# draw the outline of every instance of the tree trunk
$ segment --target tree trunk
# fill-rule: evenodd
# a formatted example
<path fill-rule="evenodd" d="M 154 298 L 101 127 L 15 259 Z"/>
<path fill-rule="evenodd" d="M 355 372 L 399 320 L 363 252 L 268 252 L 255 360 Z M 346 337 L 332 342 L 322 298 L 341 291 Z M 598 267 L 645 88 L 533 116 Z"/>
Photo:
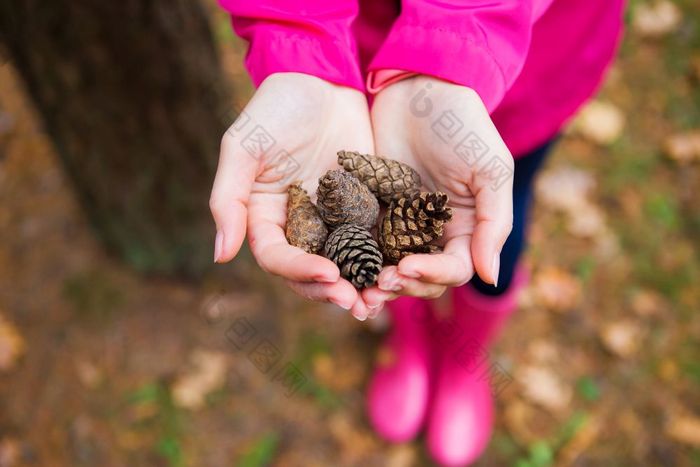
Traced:
<path fill-rule="evenodd" d="M 197 275 L 212 261 L 213 227 L 207 205 L 220 139 L 226 127 L 228 99 L 205 10 L 198 0 L 121 0 L 117 1 L 63 0 L 48 2 L 36 0 L 13 0 L 0 2 L 0 40 L 22 77 L 88 217 L 108 248 L 143 271 Z"/>

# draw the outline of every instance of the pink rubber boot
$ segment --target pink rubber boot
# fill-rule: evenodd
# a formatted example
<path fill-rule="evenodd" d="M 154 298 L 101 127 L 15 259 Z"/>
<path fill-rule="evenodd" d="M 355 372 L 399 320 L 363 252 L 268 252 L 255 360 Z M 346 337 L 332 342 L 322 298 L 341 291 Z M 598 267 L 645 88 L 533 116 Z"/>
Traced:
<path fill-rule="evenodd" d="M 527 281 L 525 270 L 518 269 L 515 274 L 508 291 L 500 296 L 485 296 L 469 286 L 454 288 L 452 292 L 453 317 L 440 325 L 449 327 L 450 339 L 445 339 L 439 351 L 438 374 L 428 422 L 427 447 L 436 461 L 445 466 L 461 466 L 470 464 L 479 458 L 487 446 L 493 430 L 493 392 L 498 388 L 493 384 L 497 376 L 488 362 L 488 346 L 506 320 L 516 308 L 517 293 Z M 489 376 L 495 379 L 490 385 Z"/>
<path fill-rule="evenodd" d="M 402 297 L 387 304 L 392 319 L 392 329 L 379 350 L 375 371 L 369 385 L 367 399 L 367 407 L 369 419 L 376 432 L 387 441 L 399 443 L 412 439 L 421 428 L 425 419 L 430 393 L 429 383 L 431 376 L 429 342 L 425 323 L 430 315 L 426 301 L 410 297 Z"/>

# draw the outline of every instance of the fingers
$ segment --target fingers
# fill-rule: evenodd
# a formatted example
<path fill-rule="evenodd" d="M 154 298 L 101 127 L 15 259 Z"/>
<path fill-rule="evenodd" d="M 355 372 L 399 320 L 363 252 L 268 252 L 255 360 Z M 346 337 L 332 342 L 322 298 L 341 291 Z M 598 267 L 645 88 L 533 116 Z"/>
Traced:
<path fill-rule="evenodd" d="M 475 176 L 476 222 L 471 244 L 471 251 L 475 269 L 481 279 L 489 283 L 497 285 L 500 262 L 500 252 L 511 231 L 513 218 L 512 195 L 513 178 L 512 159 L 508 153 L 510 164 L 507 168 L 510 172 L 506 172 L 507 177 L 499 186 L 489 179 L 488 174 L 483 174 Z"/>
<path fill-rule="evenodd" d="M 212 214 L 216 224 L 217 232 L 215 243 L 214 261 L 218 263 L 224 263 L 233 259 L 240 249 L 244 239 L 246 231 L 247 205 L 259 162 L 240 149 L 238 139 L 228 130 L 222 140 L 218 167 L 209 203 Z"/>
<path fill-rule="evenodd" d="M 360 295 L 352 285 L 343 278 L 334 283 L 310 283 L 294 281 L 286 281 L 290 288 L 302 297 L 316 301 L 326 301 L 337 305 L 344 309 L 351 311 L 352 316 L 361 321 L 376 317 L 381 310 L 384 301 L 373 306 L 368 306 Z"/>
<path fill-rule="evenodd" d="M 463 235 L 450 239 L 446 244 L 442 253 L 429 255 L 425 254 L 409 256 L 401 260 L 398 266 L 398 273 L 402 276 L 420 280 L 424 282 L 453 287 L 462 285 L 472 278 L 474 271 L 471 258 L 470 246 L 471 240 L 470 235 Z"/>
<path fill-rule="evenodd" d="M 326 301 L 334 304 L 346 310 L 350 310 L 358 299 L 358 294 L 355 288 L 346 280 L 341 279 L 333 283 L 302 282 L 294 281 L 287 281 L 288 286 L 299 295 L 305 298 L 316 301 Z"/>
<path fill-rule="evenodd" d="M 392 292 L 398 295 L 408 295 L 423 298 L 436 298 L 442 295 L 446 289 L 446 286 L 439 284 L 434 284 L 400 275 L 396 266 L 388 266 L 383 269 L 378 278 L 378 288 L 386 292 Z"/>
<path fill-rule="evenodd" d="M 378 312 L 377 310 L 375 314 L 375 311 L 378 308 L 370 309 L 364 301 L 362 297 L 359 295 L 354 305 L 352 306 L 351 311 L 352 316 L 360 321 L 364 321 L 370 316 L 374 317 Z"/>
<path fill-rule="evenodd" d="M 379 315 L 383 308 L 385 303 L 398 297 L 398 295 L 393 292 L 389 292 L 380 289 L 376 286 L 364 289 L 361 293 L 362 298 L 369 310 L 368 318 L 372 319 Z"/>
<path fill-rule="evenodd" d="M 299 248 L 289 245 L 282 228 L 280 219 L 285 217 L 285 196 L 278 194 L 256 194 L 255 199 L 251 201 L 248 232 L 251 250 L 261 268 L 267 272 L 281 276 L 292 281 L 336 283 L 339 278 L 339 270 L 333 262 L 321 256 L 307 253 Z"/>

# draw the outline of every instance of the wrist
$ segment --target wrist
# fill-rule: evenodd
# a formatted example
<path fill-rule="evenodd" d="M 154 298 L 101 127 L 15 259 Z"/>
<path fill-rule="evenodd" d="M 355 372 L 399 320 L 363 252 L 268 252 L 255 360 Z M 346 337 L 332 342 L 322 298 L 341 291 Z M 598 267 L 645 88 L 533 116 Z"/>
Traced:
<path fill-rule="evenodd" d="M 376 101 L 389 101 L 396 105 L 402 105 L 413 114 L 419 116 L 425 116 L 429 113 L 435 112 L 439 114 L 447 110 L 461 110 L 470 109 L 480 111 L 485 108 L 483 101 L 475 90 L 469 87 L 441 79 L 433 76 L 417 74 L 389 84 L 376 94 Z"/>

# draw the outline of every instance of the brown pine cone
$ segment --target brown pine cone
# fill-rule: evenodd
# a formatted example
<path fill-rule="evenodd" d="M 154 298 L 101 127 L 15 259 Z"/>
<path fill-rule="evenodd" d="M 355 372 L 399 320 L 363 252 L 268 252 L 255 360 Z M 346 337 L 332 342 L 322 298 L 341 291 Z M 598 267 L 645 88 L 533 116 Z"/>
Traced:
<path fill-rule="evenodd" d="M 429 244 L 442 236 L 444 224 L 452 219 L 452 210 L 447 206 L 448 196 L 440 192 L 420 192 L 392 201 L 379 227 L 379 245 L 386 261 L 390 264 L 396 264 L 403 258 L 411 254 L 422 253 L 431 253 L 440 251 L 439 246 Z"/>
<path fill-rule="evenodd" d="M 308 253 L 315 254 L 322 250 L 328 235 L 328 230 L 320 216 L 316 207 L 311 201 L 306 191 L 302 188 L 300 183 L 298 182 L 288 187 L 288 198 L 286 232 L 286 237 L 290 245 L 298 247 L 302 249 Z"/>
<path fill-rule="evenodd" d="M 377 277 L 382 268 L 382 255 L 376 242 L 369 231 L 356 225 L 345 224 L 340 226 L 329 235 L 324 248 L 324 255 L 338 266 L 341 276 L 351 282 L 353 286 L 359 289 L 372 286 L 376 283 Z"/>
<path fill-rule="evenodd" d="M 335 227 L 341 224 L 354 224 L 369 229 L 375 225 L 379 212 L 379 205 L 377 200 L 367 187 L 356 178 L 341 169 L 328 171 L 319 181 L 317 192 L 318 201 L 317 206 L 322 219 L 331 227 Z"/>
<path fill-rule="evenodd" d="M 362 154 L 352 151 L 338 151 L 338 163 L 347 171 L 364 183 L 378 199 L 388 204 L 392 201 L 404 196 L 412 194 L 420 191 L 421 181 L 419 174 L 411 167 L 401 162 L 372 155 Z"/>

